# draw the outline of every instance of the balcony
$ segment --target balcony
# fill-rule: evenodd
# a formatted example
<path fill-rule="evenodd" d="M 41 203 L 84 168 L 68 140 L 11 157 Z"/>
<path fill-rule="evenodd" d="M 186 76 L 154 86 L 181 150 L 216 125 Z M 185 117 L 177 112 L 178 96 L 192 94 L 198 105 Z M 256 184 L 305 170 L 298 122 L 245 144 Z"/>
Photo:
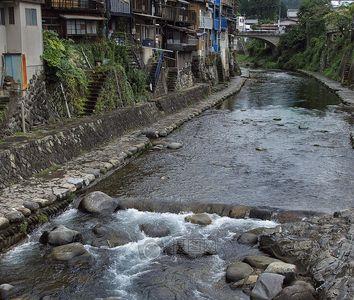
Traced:
<path fill-rule="evenodd" d="M 189 38 L 186 43 L 181 42 L 180 40 L 168 39 L 166 45 L 167 50 L 178 51 L 185 52 L 189 52 L 196 51 L 197 49 L 198 39 L 195 39 Z"/>
<path fill-rule="evenodd" d="M 226 18 L 225 17 L 221 17 L 221 30 L 226 30 L 228 27 L 228 23 Z M 219 30 L 220 20 L 218 19 L 214 19 L 214 28 L 215 30 Z"/>
<path fill-rule="evenodd" d="M 195 11 L 190 10 L 179 7 L 167 6 L 163 6 L 161 11 L 162 13 L 162 18 L 165 20 L 173 22 L 178 22 L 191 24 L 195 24 L 196 22 L 196 16 Z"/>
<path fill-rule="evenodd" d="M 211 17 L 202 16 L 201 15 L 200 20 L 199 28 L 204 29 L 213 29 L 213 21 Z"/>
<path fill-rule="evenodd" d="M 99 10 L 103 9 L 103 1 L 101 4 L 99 1 L 89 0 L 45 0 L 44 8 L 51 9 L 72 10 Z"/>
<path fill-rule="evenodd" d="M 131 4 L 132 6 L 132 11 L 138 13 L 144 14 L 151 15 L 152 13 L 151 5 L 149 0 L 132 0 Z"/>
<path fill-rule="evenodd" d="M 234 0 L 221 0 L 221 3 L 226 6 L 233 7 L 234 5 Z"/>
<path fill-rule="evenodd" d="M 130 0 L 110 0 L 110 11 L 112 15 L 126 15 L 130 14 Z"/>

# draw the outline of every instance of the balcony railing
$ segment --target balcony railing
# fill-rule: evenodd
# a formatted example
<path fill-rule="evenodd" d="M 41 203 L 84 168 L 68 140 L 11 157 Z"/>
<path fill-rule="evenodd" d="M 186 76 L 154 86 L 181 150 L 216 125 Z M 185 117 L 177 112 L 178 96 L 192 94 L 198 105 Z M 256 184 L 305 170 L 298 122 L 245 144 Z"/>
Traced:
<path fill-rule="evenodd" d="M 111 14 L 130 14 L 130 0 L 110 0 L 110 8 Z"/>
<path fill-rule="evenodd" d="M 132 6 L 132 11 L 135 12 L 145 14 L 151 14 L 151 8 L 150 1 L 148 0 L 132 0 L 131 4 Z"/>
<path fill-rule="evenodd" d="M 196 23 L 196 16 L 195 11 L 190 10 L 178 7 L 168 6 L 162 6 L 161 13 L 162 11 L 162 18 L 165 20 L 175 22 L 179 22 L 192 24 Z"/>
<path fill-rule="evenodd" d="M 189 38 L 185 43 L 184 43 L 179 40 L 169 39 L 167 40 L 166 47 L 168 50 L 177 51 L 182 51 L 189 52 L 197 50 L 198 39 Z"/>
<path fill-rule="evenodd" d="M 227 6 L 232 7 L 234 6 L 234 0 L 221 0 L 221 2 L 222 4 Z"/>
<path fill-rule="evenodd" d="M 99 3 L 99 1 L 87 0 L 45 0 L 45 7 L 47 8 L 62 9 L 85 10 L 99 10 L 103 8 L 103 3 Z"/>

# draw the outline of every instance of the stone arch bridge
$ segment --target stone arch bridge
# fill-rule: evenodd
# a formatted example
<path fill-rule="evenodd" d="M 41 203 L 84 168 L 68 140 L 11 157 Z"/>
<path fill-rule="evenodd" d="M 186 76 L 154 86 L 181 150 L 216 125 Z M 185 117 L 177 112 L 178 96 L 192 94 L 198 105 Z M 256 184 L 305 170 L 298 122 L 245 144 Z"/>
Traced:
<path fill-rule="evenodd" d="M 263 41 L 267 43 L 273 47 L 273 48 L 277 48 L 279 45 L 281 33 L 277 31 L 272 31 L 257 30 L 253 31 L 249 31 L 241 32 L 237 33 L 237 37 L 244 37 L 258 39 Z"/>

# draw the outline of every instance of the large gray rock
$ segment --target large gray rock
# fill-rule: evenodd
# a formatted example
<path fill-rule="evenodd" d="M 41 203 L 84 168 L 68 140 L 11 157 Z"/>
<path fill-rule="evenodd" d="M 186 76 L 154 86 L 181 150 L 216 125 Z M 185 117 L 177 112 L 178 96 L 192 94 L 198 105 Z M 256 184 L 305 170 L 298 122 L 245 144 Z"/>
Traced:
<path fill-rule="evenodd" d="M 201 214 L 195 214 L 185 217 L 185 221 L 195 224 L 201 225 L 205 226 L 211 224 L 212 222 L 212 220 L 208 214 L 204 213 L 199 213 Z"/>
<path fill-rule="evenodd" d="M 274 299 L 275 300 L 316 300 L 315 295 L 316 295 L 314 287 L 310 284 L 306 282 L 302 281 L 296 281 L 293 285 L 285 287 Z"/>
<path fill-rule="evenodd" d="M 235 262 L 233 263 L 227 267 L 226 272 L 226 281 L 229 282 L 236 282 L 247 277 L 253 273 L 254 269 L 249 265 L 243 262 Z"/>
<path fill-rule="evenodd" d="M 266 273 L 275 273 L 286 276 L 289 276 L 289 274 L 295 274 L 296 270 L 296 266 L 293 264 L 291 264 L 279 261 L 279 262 L 271 262 L 265 270 Z"/>
<path fill-rule="evenodd" d="M 242 233 L 237 239 L 238 242 L 242 244 L 253 245 L 257 244 L 258 242 L 258 236 L 256 234 L 248 232 L 244 232 L 246 233 Z"/>
<path fill-rule="evenodd" d="M 33 201 L 25 201 L 23 204 L 24 207 L 29 209 L 33 212 L 37 211 L 40 207 L 41 206 L 37 203 Z"/>
<path fill-rule="evenodd" d="M 88 241 L 89 244 L 96 247 L 106 246 L 111 248 L 124 245 L 132 241 L 131 237 L 130 237 L 129 233 L 123 230 L 118 230 L 109 226 L 99 224 L 94 227 L 93 227 L 92 231 L 94 235 L 92 241 Z"/>
<path fill-rule="evenodd" d="M 8 219 L 10 223 L 19 223 L 24 220 L 25 217 L 24 216 L 21 212 L 17 211 L 13 211 L 8 213 L 4 217 Z"/>
<path fill-rule="evenodd" d="M 269 273 L 262 273 L 258 278 L 256 284 L 252 290 L 251 295 L 251 299 L 256 300 L 269 300 L 273 299 L 276 295 L 280 293 L 282 289 L 283 283 L 285 277 L 281 275 L 277 274 Z"/>
<path fill-rule="evenodd" d="M 169 255 L 173 255 L 180 254 L 184 255 L 190 258 L 194 258 L 201 257 L 207 255 L 212 255 L 216 254 L 216 244 L 214 241 L 203 239 L 183 239 L 175 241 L 166 247 L 164 248 L 164 252 Z"/>
<path fill-rule="evenodd" d="M 247 263 L 253 267 L 261 269 L 265 269 L 269 266 L 268 265 L 274 262 L 280 262 L 280 260 L 267 256 L 259 255 L 255 255 L 253 256 L 249 256 L 245 257 L 243 261 Z"/>
<path fill-rule="evenodd" d="M 5 228 L 9 226 L 9 221 L 8 219 L 4 217 L 0 217 L 0 229 L 1 229 Z"/>
<path fill-rule="evenodd" d="M 170 233 L 170 229 L 166 225 L 159 223 L 155 224 L 145 223 L 146 224 L 142 224 L 139 226 L 140 230 L 144 232 L 145 234 L 146 235 L 150 237 L 161 237 L 168 236 Z"/>
<path fill-rule="evenodd" d="M 80 243 L 70 243 L 72 244 L 68 244 L 59 246 L 53 248 L 50 256 L 55 260 L 62 261 L 68 261 L 75 257 L 88 253 L 84 246 Z"/>
<path fill-rule="evenodd" d="M 179 149 L 183 146 L 182 143 L 176 142 L 170 142 L 172 143 L 168 143 L 167 146 L 168 149 L 175 150 Z"/>
<path fill-rule="evenodd" d="M 5 300 L 10 299 L 10 294 L 11 290 L 15 287 L 13 285 L 5 283 L 0 285 L 0 298 L 1 300 Z"/>
<path fill-rule="evenodd" d="M 79 205 L 79 209 L 89 213 L 96 214 L 107 214 L 112 213 L 117 210 L 118 206 L 118 201 L 109 196 L 104 193 L 99 191 L 95 191 L 85 196 L 85 198 L 81 201 Z"/>
<path fill-rule="evenodd" d="M 77 231 L 68 228 L 62 225 L 59 225 L 59 226 L 55 228 L 51 231 L 45 231 L 40 238 L 40 242 L 44 244 L 49 244 L 55 246 L 63 245 L 75 242 L 81 242 L 82 240 L 82 234 Z"/>

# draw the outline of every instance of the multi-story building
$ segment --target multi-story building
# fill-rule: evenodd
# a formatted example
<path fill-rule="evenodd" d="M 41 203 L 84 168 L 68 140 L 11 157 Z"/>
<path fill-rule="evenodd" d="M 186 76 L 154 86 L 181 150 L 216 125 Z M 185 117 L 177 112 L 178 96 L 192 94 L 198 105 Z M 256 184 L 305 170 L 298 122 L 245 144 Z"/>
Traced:
<path fill-rule="evenodd" d="M 46 0 L 42 7 L 43 21 L 43 28 L 47 30 L 52 30 L 57 32 L 62 37 L 68 37 L 76 39 L 89 38 L 93 38 L 103 34 L 104 26 L 103 28 L 105 17 L 105 5 L 104 0 Z"/>
<path fill-rule="evenodd" d="M 42 32 L 41 9 L 42 0 L 4 0 L 0 2 L 0 55 L 1 59 L 0 64 L 0 83 L 2 84 L 5 77 L 10 78 L 18 84 L 18 88 L 24 90 L 27 86 L 28 82 L 42 67 L 41 57 L 43 50 Z"/>
<path fill-rule="evenodd" d="M 117 38 L 121 38 L 122 41 L 130 37 L 132 32 L 132 24 L 131 1 L 129 0 L 106 0 L 106 16 L 108 20 L 109 35 L 114 34 Z"/>

